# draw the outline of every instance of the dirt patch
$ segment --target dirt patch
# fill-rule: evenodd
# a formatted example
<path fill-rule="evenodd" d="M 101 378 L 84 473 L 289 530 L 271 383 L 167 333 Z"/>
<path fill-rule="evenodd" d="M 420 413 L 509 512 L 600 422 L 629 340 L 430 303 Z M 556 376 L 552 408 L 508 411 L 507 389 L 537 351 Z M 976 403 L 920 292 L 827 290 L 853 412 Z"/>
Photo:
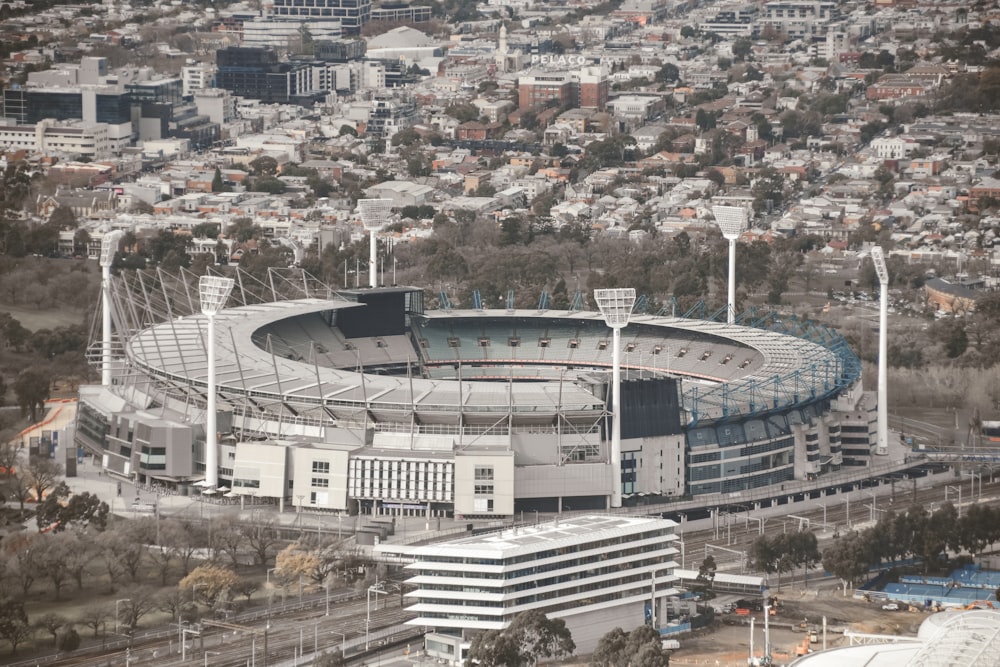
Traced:
<path fill-rule="evenodd" d="M 915 635 L 920 625 L 929 614 L 924 612 L 916 613 L 883 611 L 880 605 L 831 594 L 817 594 L 813 591 L 779 595 L 780 605 L 778 613 L 769 620 L 770 641 L 775 664 L 786 664 L 792 661 L 805 642 L 812 650 L 823 648 L 823 618 L 826 617 L 826 648 L 850 645 L 843 633 L 847 630 L 872 634 Z M 680 638 L 681 648 L 672 653 L 671 665 L 704 665 L 722 667 L 745 667 L 750 653 L 750 622 L 745 618 L 730 614 L 719 616 L 711 628 Z M 753 634 L 754 652 L 758 657 L 764 653 L 764 626 L 762 614 L 756 614 Z M 815 632 L 817 642 L 808 642 L 811 632 Z"/>

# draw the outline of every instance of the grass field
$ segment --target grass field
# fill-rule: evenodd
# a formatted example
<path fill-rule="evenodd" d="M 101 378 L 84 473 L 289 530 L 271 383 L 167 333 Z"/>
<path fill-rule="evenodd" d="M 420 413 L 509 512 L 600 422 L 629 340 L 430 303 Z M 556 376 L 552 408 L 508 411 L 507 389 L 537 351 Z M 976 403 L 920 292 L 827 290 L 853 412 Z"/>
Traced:
<path fill-rule="evenodd" d="M 56 309 L 51 308 L 39 310 L 14 305 L 0 304 L 0 313 L 7 313 L 19 321 L 23 327 L 31 331 L 82 324 L 89 329 L 92 313 L 79 309 L 60 308 Z"/>

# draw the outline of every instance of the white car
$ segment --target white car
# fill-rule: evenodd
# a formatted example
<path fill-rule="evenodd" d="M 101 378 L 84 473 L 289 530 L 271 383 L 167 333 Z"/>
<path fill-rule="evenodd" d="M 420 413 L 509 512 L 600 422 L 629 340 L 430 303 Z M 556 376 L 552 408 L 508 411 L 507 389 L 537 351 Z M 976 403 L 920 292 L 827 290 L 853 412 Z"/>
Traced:
<path fill-rule="evenodd" d="M 898 611 L 900 607 L 897 603 L 887 603 L 882 605 L 882 610 L 891 611 Z"/>

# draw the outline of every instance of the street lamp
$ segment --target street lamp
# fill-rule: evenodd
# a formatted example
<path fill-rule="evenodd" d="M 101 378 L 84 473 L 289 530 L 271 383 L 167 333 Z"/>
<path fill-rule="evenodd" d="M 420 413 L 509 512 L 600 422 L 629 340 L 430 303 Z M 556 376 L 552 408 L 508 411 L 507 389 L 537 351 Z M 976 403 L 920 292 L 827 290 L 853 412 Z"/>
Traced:
<path fill-rule="evenodd" d="M 377 245 L 376 234 L 386 223 L 390 214 L 393 200 L 389 199 L 359 199 L 358 204 L 363 225 L 370 234 L 369 275 L 369 286 L 373 288 L 377 287 Z"/>
<path fill-rule="evenodd" d="M 115 634 L 117 635 L 119 632 L 119 604 L 123 602 L 131 603 L 131 599 L 120 599 L 115 601 Z"/>
<path fill-rule="evenodd" d="M 873 246 L 871 250 L 871 257 L 880 283 L 879 336 L 878 383 L 877 434 L 876 455 L 888 455 L 888 419 L 887 340 L 888 316 L 888 293 L 889 277 L 883 252 L 881 246 Z"/>
<path fill-rule="evenodd" d="M 201 311 L 208 319 L 208 331 L 206 351 L 208 360 L 207 379 L 206 443 L 205 447 L 206 485 L 210 489 L 218 487 L 218 464 L 216 410 L 215 343 L 215 316 L 224 306 L 234 286 L 233 279 L 217 276 L 204 275 L 199 280 L 199 294 Z"/>
<path fill-rule="evenodd" d="M 618 508 L 622 506 L 621 487 L 621 426 L 620 422 L 621 348 L 621 329 L 627 326 L 635 300 L 635 288 L 630 288 L 595 289 L 594 297 L 606 323 L 613 331 L 612 370 L 612 431 L 611 454 L 612 475 L 611 508 Z"/>
<path fill-rule="evenodd" d="M 218 656 L 224 655 L 223 653 L 218 651 L 205 651 L 204 658 L 204 667 L 208 667 L 208 659 L 209 655 Z"/>
<path fill-rule="evenodd" d="M 735 301 L 736 243 L 748 221 L 748 214 L 745 208 L 737 206 L 713 206 L 713 214 L 722 233 L 729 245 L 728 256 L 728 287 L 727 310 L 727 323 L 733 324 L 735 320 Z"/>
<path fill-rule="evenodd" d="M 112 382 L 112 341 L 111 298 L 110 294 L 111 268 L 115 254 L 123 234 L 121 230 L 115 230 L 103 235 L 100 259 L 100 265 L 102 269 L 102 386 L 109 387 Z"/>
<path fill-rule="evenodd" d="M 948 491 L 950 490 L 957 491 L 958 495 L 958 500 L 957 515 L 960 519 L 962 515 L 962 489 L 960 484 L 956 486 L 945 485 L 945 501 L 949 500 L 948 499 Z"/>

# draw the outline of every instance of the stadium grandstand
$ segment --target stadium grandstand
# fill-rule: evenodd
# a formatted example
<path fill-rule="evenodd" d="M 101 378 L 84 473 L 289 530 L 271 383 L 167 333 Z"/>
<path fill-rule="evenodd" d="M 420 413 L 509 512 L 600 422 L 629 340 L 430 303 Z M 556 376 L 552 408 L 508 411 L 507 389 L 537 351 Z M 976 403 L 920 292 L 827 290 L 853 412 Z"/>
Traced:
<path fill-rule="evenodd" d="M 234 290 L 214 319 L 219 491 L 321 510 L 447 516 L 507 517 L 519 511 L 604 510 L 610 505 L 612 484 L 620 484 L 623 503 L 761 489 L 870 464 L 875 438 L 875 398 L 861 389 L 859 360 L 837 332 L 806 322 L 767 314 L 744 313 L 733 325 L 703 318 L 635 313 L 622 333 L 621 480 L 612 480 L 610 429 L 611 332 L 598 312 L 583 310 L 452 308 L 426 309 L 423 289 L 404 287 L 335 290 L 297 269 L 272 269 L 264 281 L 236 269 Z M 198 310 L 198 275 L 157 271 L 124 272 L 111 278 L 107 287 L 114 334 L 110 347 L 111 383 L 81 388 L 75 440 L 113 473 L 182 490 L 205 482 L 208 318 Z M 94 364 L 104 364 L 100 339 L 91 347 Z"/>

